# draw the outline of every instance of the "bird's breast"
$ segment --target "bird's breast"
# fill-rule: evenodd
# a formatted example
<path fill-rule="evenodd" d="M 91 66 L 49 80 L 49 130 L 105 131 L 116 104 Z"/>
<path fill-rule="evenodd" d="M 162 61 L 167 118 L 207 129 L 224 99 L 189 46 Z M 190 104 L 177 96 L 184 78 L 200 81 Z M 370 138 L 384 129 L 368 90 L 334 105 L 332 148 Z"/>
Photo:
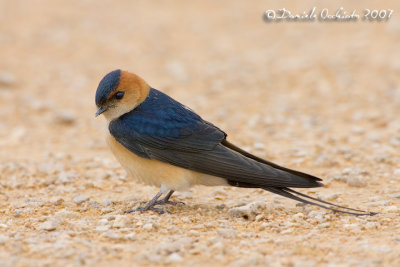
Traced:
<path fill-rule="evenodd" d="M 226 180 L 221 178 L 203 174 L 152 159 L 143 158 L 135 154 L 127 149 L 116 140 L 110 133 L 107 137 L 107 143 L 116 158 L 131 177 L 138 181 L 146 184 L 164 188 L 170 190 L 185 190 L 195 184 L 212 185 L 225 185 L 227 184 Z"/>

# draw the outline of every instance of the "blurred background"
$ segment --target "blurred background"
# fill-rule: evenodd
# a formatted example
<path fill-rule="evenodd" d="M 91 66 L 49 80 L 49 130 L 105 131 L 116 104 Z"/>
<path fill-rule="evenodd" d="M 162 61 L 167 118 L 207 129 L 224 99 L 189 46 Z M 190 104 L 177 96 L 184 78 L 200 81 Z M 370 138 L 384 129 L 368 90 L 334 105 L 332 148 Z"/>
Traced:
<path fill-rule="evenodd" d="M 289 1 L 279 2 L 255 1 L 249 4 L 226 1 L 212 2 L 193 1 L 189 6 L 177 0 L 168 3 L 148 1 L 11 1 L 1 0 L 0 5 L 0 106 L 0 124 L 3 156 L 25 156 L 26 146 L 40 153 L 57 148 L 64 151 L 94 143 L 101 144 L 103 139 L 95 132 L 102 119 L 93 119 L 95 91 L 100 80 L 106 73 L 118 68 L 133 72 L 144 78 L 150 85 L 171 95 L 222 127 L 233 137 L 248 145 L 255 141 L 272 140 L 275 135 L 293 134 L 306 141 L 326 130 L 332 139 L 339 134 L 347 136 L 358 127 L 365 127 L 365 134 L 373 135 L 368 127 L 375 127 L 374 120 L 389 127 L 398 120 L 391 121 L 399 107 L 399 49 L 395 49 L 400 37 L 400 23 L 396 15 L 397 1 L 335 2 L 320 6 L 314 1 L 298 2 Z M 320 10 L 326 6 L 332 13 L 342 5 L 346 11 L 356 10 L 361 15 L 365 8 L 378 9 L 390 8 L 396 11 L 391 19 L 382 23 L 362 21 L 344 23 L 298 22 L 265 23 L 261 18 L 265 10 L 285 7 L 293 12 L 309 11 L 315 5 Z M 313 125 L 318 128 L 311 131 L 303 125 Z M 62 128 L 63 121 L 75 126 Z M 8 155 L 8 149 L 13 149 L 13 155 Z M 254 131 L 248 131 L 249 122 Z M 299 124 L 300 129 L 289 124 Z M 273 145 L 271 141 L 265 145 Z"/>
<path fill-rule="evenodd" d="M 348 192 L 342 198 L 344 203 L 354 203 L 361 207 L 370 202 L 389 201 L 367 206 L 371 209 L 382 209 L 389 205 L 398 216 L 399 199 L 387 196 L 400 193 L 400 123 L 399 119 L 400 103 L 400 32 L 400 1 L 251 1 L 92 1 L 0 0 L 0 157 L 4 210 L 15 210 L 13 205 L 25 197 L 45 197 L 49 195 L 72 195 L 84 191 L 93 198 L 102 198 L 102 191 L 111 190 L 116 180 L 124 189 L 116 190 L 113 198 L 133 197 L 129 186 L 141 188 L 129 179 L 118 180 L 124 173 L 107 149 L 104 139 L 105 120 L 95 117 L 94 96 L 98 83 L 105 74 L 118 68 L 138 74 L 151 85 L 183 103 L 227 132 L 231 141 L 255 154 L 284 165 L 324 177 L 331 192 Z M 277 10 L 284 7 L 297 14 L 315 7 L 319 10 L 327 7 L 333 14 L 340 6 L 350 13 L 355 9 L 361 16 L 365 9 L 391 9 L 395 11 L 387 22 L 372 22 L 360 20 L 353 22 L 292 22 L 266 23 L 262 17 L 267 9 Z M 94 188 L 82 186 L 89 178 L 96 185 L 96 176 L 86 172 L 95 167 L 100 171 L 109 165 L 111 178 Z M 76 175 L 70 182 L 70 191 L 64 191 L 56 179 L 64 171 L 73 171 Z M 157 189 L 144 187 L 141 198 L 147 199 Z M 193 190 L 194 194 L 211 195 L 213 189 Z M 233 189 L 224 196 L 241 195 Z M 63 167 L 56 165 L 42 165 L 50 162 L 63 163 Z M 399 218 L 389 224 L 399 227 Z M 361 263 L 366 253 L 357 254 Z M 377 260 L 383 255 L 373 252 Z M 31 218 L 40 215 L 27 213 Z"/>

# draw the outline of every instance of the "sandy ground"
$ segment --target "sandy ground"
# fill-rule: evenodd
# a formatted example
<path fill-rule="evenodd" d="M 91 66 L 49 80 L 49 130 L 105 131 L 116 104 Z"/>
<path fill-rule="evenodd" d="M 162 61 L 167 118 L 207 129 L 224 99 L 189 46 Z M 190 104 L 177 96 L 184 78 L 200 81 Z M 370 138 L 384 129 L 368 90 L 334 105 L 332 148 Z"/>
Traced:
<path fill-rule="evenodd" d="M 274 2 L 192 1 L 190 5 L 180 1 L 165 3 L 161 1 L 22 1 L 0 0 L 0 266 L 140 266 L 144 265 L 237 266 L 400 266 L 400 48 L 399 1 L 361 2 L 339 2 L 324 6 L 315 2 Z M 139 213 L 123 214 L 124 210 L 137 206 L 154 195 L 158 189 L 139 184 L 125 174 L 105 145 L 105 122 L 103 118 L 94 118 L 94 96 L 97 85 L 103 75 L 118 67 L 137 73 L 152 85 L 184 103 L 227 132 L 231 141 L 255 154 L 283 165 L 323 177 L 327 187 L 300 191 L 334 202 L 381 213 L 373 217 L 355 217 L 297 204 L 293 201 L 256 189 L 196 187 L 187 192 L 179 192 L 172 198 L 187 204 L 168 208 L 172 214 Z M 296 11 L 308 10 L 313 6 L 334 10 L 340 6 L 361 12 L 365 8 L 390 8 L 396 11 L 388 22 L 374 23 L 361 21 L 350 23 L 264 23 L 261 17 L 264 10 L 286 7 Z"/>

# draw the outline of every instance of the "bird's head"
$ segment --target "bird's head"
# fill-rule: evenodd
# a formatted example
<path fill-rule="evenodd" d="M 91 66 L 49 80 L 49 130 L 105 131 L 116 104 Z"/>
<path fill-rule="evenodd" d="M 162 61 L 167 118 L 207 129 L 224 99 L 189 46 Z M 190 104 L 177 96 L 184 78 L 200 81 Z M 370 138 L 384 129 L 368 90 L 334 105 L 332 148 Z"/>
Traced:
<path fill-rule="evenodd" d="M 107 120 L 111 121 L 132 110 L 144 101 L 148 95 L 150 88 L 143 79 L 136 75 L 126 71 L 114 70 L 106 75 L 100 82 L 96 91 L 95 102 L 98 109 L 96 113 L 96 116 L 103 114 Z"/>

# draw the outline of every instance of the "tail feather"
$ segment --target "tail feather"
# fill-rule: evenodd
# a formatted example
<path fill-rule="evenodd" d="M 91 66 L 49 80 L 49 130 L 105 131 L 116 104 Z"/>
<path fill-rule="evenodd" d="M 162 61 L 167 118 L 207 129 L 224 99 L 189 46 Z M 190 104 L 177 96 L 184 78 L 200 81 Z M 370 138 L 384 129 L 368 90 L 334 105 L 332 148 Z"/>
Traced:
<path fill-rule="evenodd" d="M 350 208 L 348 207 L 342 206 L 319 199 L 309 196 L 305 194 L 301 193 L 289 188 L 285 188 L 285 191 L 293 193 L 303 197 L 311 199 L 321 203 L 327 204 L 335 207 L 345 209 L 354 211 L 359 212 L 365 212 L 365 211 L 357 209 Z"/>
<path fill-rule="evenodd" d="M 324 186 L 318 181 L 322 181 L 322 179 L 318 177 L 305 173 L 284 167 L 256 156 L 236 146 L 225 139 L 221 142 L 225 147 L 226 147 L 239 153 L 248 158 L 252 159 L 256 161 L 270 166 L 274 168 L 298 177 L 303 179 L 305 187 L 315 187 Z"/>
<path fill-rule="evenodd" d="M 343 213 L 359 216 L 367 215 L 372 216 L 378 214 L 373 212 L 368 212 L 361 210 L 354 209 L 341 206 L 322 200 L 314 198 L 293 190 L 288 188 L 281 188 L 269 187 L 267 188 L 263 188 L 263 189 L 282 196 L 307 204 L 313 205 L 316 206 L 333 211 Z M 293 195 L 292 193 L 317 201 L 317 202 L 313 202 L 299 197 L 300 196 Z M 319 202 L 330 205 L 336 207 L 341 208 L 342 209 L 338 209 L 334 208 L 318 203 Z M 344 210 L 340 210 L 344 209 L 356 211 L 358 212 L 352 212 Z"/>

